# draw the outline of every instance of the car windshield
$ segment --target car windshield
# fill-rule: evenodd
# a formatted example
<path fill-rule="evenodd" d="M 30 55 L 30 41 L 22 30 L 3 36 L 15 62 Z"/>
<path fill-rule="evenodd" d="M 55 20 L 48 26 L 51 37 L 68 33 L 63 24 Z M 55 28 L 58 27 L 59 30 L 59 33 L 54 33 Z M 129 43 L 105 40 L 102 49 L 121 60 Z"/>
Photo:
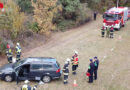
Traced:
<path fill-rule="evenodd" d="M 22 60 L 20 61 L 19 61 L 13 64 L 13 68 L 15 68 L 21 65 L 26 61 Z"/>
<path fill-rule="evenodd" d="M 104 14 L 104 18 L 107 20 L 117 20 L 118 19 L 118 15 L 116 14 Z"/>

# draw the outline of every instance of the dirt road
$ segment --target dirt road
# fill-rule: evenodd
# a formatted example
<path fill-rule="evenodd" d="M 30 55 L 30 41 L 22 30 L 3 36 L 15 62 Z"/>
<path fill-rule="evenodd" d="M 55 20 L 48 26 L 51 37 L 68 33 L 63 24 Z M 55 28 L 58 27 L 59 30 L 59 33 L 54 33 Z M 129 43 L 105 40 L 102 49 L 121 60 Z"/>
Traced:
<path fill-rule="evenodd" d="M 55 80 L 48 84 L 45 84 L 38 87 L 38 90 L 89 90 L 130 90 L 130 55 L 130 34 L 129 36 L 130 30 L 130 21 L 128 21 L 126 26 L 119 31 L 115 31 L 114 39 L 105 38 L 101 38 L 100 33 L 101 33 L 100 29 L 102 25 L 102 21 L 101 16 L 99 16 L 97 21 L 93 21 L 89 23 L 74 29 L 68 31 L 63 33 L 63 32 L 56 33 L 45 45 L 41 45 L 41 47 L 38 47 L 27 52 L 23 55 L 24 57 L 39 56 L 52 57 L 56 58 L 61 65 L 62 68 L 66 58 L 71 58 L 73 54 L 73 51 L 76 50 L 79 52 L 79 60 L 80 58 L 79 64 L 79 66 L 76 77 L 71 74 L 71 66 L 70 64 L 69 84 L 67 85 L 63 85 L 63 81 L 62 78 L 59 80 Z M 98 79 L 96 82 L 95 80 L 93 84 L 88 84 L 87 81 L 88 81 L 85 75 L 89 63 L 89 59 L 95 57 L 93 56 L 98 56 L 100 63 L 98 75 Z M 19 90 L 19 88 L 23 85 L 22 81 L 17 87 L 15 82 L 9 83 L 2 81 L 0 81 L 0 90 Z M 73 81 L 76 80 L 78 85 L 77 87 L 73 87 Z M 32 82 L 31 85 L 33 86 L 36 82 Z"/>

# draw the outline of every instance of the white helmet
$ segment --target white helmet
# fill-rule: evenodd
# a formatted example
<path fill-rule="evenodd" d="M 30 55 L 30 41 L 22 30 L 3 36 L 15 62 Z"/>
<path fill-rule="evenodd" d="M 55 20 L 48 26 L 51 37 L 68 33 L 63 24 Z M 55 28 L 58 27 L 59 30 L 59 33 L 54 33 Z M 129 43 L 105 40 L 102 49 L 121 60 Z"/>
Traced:
<path fill-rule="evenodd" d="M 27 84 L 29 83 L 29 80 L 25 80 L 24 83 Z"/>
<path fill-rule="evenodd" d="M 68 62 L 70 62 L 70 59 L 68 58 L 65 60 Z"/>
<path fill-rule="evenodd" d="M 17 42 L 18 47 L 19 45 L 21 44 Z"/>
<path fill-rule="evenodd" d="M 68 61 L 65 61 L 65 64 L 68 64 Z"/>
<path fill-rule="evenodd" d="M 77 54 L 78 54 L 78 51 L 73 51 Z"/>

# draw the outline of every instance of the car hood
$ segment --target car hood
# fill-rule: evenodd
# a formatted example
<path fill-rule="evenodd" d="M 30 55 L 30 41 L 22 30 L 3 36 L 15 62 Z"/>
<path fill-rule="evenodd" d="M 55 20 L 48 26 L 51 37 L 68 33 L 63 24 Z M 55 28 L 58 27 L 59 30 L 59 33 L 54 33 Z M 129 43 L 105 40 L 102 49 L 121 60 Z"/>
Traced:
<path fill-rule="evenodd" d="M 12 67 L 13 64 L 7 64 L 5 65 L 0 68 L 0 72 L 13 72 L 14 70 Z"/>

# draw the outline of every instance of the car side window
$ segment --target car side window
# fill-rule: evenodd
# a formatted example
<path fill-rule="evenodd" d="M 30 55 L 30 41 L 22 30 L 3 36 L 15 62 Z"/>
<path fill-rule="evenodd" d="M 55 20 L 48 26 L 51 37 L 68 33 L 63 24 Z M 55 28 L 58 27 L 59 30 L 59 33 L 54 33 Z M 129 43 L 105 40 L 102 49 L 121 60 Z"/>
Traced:
<path fill-rule="evenodd" d="M 32 64 L 31 69 L 34 70 L 39 70 L 43 69 L 43 65 L 41 64 Z"/>
<path fill-rule="evenodd" d="M 52 67 L 52 65 L 49 65 L 43 64 L 43 69 L 51 69 Z"/>

